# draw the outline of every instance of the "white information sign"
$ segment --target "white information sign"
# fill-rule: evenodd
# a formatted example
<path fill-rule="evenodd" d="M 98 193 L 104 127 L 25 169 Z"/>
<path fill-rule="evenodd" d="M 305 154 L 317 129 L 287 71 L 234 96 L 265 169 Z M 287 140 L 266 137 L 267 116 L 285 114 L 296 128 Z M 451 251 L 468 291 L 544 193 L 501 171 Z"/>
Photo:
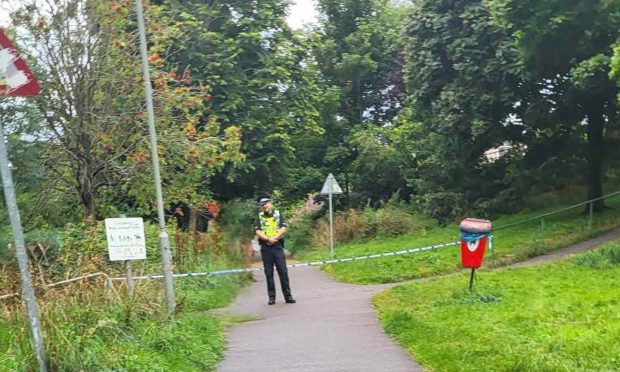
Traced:
<path fill-rule="evenodd" d="M 146 243 L 144 231 L 144 226 L 142 218 L 105 218 L 106 236 L 108 245 L 109 257 L 110 261 L 120 261 L 146 259 Z"/>

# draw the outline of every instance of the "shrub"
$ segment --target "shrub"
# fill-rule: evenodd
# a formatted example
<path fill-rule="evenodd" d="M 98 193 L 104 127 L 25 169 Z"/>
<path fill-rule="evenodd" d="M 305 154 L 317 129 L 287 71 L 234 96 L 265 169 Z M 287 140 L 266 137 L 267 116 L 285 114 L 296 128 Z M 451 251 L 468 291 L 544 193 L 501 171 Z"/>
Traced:
<path fill-rule="evenodd" d="M 442 225 L 454 220 L 461 218 L 462 216 L 469 207 L 465 205 L 466 203 L 466 199 L 463 194 L 449 191 L 439 191 L 423 195 L 416 201 L 424 213 L 437 219 Z"/>
<path fill-rule="evenodd" d="M 344 212 L 336 212 L 333 216 L 333 233 L 334 241 L 341 243 L 346 243 L 351 242 L 362 237 L 363 232 L 365 229 L 365 222 L 358 210 L 350 209 Z M 330 244 L 329 222 L 328 217 L 317 221 L 313 236 L 314 243 L 319 247 L 328 247 Z"/>
<path fill-rule="evenodd" d="M 240 238 L 242 240 L 250 240 L 253 236 L 252 224 L 257 212 L 256 203 L 252 200 L 234 200 L 223 205 L 218 221 L 222 230 L 230 237 Z"/>
<path fill-rule="evenodd" d="M 422 222 L 409 212 L 399 208 L 387 207 L 378 211 L 378 218 L 376 219 L 377 229 L 377 235 L 382 236 L 396 236 L 405 234 L 415 229 L 424 228 Z"/>
<path fill-rule="evenodd" d="M 316 221 L 323 211 L 324 203 L 316 201 L 312 195 L 308 195 L 307 199 L 289 208 L 285 213 L 285 217 L 287 217 L 289 226 L 285 240 L 285 248 L 294 253 L 306 249 L 311 248 L 313 244 L 317 244 L 314 240 L 314 233 Z"/>
<path fill-rule="evenodd" d="M 285 240 L 285 248 L 293 253 L 310 248 L 313 242 L 313 236 L 315 220 L 312 215 L 305 215 L 293 222 L 295 223 L 290 223 L 290 227 L 287 232 Z"/>

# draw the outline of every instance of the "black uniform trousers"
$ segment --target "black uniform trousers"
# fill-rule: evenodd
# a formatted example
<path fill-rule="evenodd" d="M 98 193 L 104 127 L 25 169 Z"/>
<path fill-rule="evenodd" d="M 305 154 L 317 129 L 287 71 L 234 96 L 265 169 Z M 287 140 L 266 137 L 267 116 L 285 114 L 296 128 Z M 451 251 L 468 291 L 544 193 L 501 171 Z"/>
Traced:
<path fill-rule="evenodd" d="M 261 254 L 267 283 L 267 287 L 269 298 L 275 298 L 276 294 L 276 290 L 274 280 L 274 264 L 278 273 L 283 294 L 285 299 L 291 297 L 291 293 L 285 256 L 282 244 L 279 242 L 273 246 L 269 246 L 265 244 L 261 244 Z"/>

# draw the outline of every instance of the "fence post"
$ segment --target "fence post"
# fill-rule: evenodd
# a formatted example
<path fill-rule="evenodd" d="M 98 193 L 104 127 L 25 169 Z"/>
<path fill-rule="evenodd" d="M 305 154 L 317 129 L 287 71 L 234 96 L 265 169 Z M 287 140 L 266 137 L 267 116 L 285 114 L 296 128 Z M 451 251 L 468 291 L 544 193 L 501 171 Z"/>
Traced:
<path fill-rule="evenodd" d="M 593 204 L 592 200 L 589 204 L 589 212 L 588 231 L 588 235 L 589 237 L 592 236 L 592 231 L 593 213 Z"/>
<path fill-rule="evenodd" d="M 542 247 L 544 250 L 545 246 L 545 225 L 544 218 L 541 218 L 541 223 L 540 227 L 541 233 L 541 241 Z"/>

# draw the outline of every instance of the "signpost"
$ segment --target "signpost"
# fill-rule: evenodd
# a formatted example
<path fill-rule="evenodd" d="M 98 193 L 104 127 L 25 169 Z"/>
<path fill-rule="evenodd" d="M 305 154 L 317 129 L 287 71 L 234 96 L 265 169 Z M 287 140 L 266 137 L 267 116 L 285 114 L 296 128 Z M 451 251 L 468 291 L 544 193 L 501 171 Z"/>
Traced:
<path fill-rule="evenodd" d="M 133 298 L 134 286 L 132 271 L 131 260 L 137 260 L 146 259 L 146 241 L 144 231 L 144 226 L 142 218 L 105 218 L 106 235 L 108 246 L 109 259 L 112 261 L 125 261 L 129 297 Z"/>
<path fill-rule="evenodd" d="M 146 30 L 142 0 L 135 0 L 137 15 L 140 43 L 145 91 L 145 95 L 148 117 L 148 123 L 150 143 L 155 185 L 159 225 L 160 230 L 158 238 L 162 262 L 165 286 L 166 299 L 168 314 L 172 316 L 176 307 L 173 278 L 169 236 L 166 230 L 162 190 L 157 147 L 157 141 L 154 115 L 153 96 L 147 52 Z"/>
<path fill-rule="evenodd" d="M 42 335 L 38 309 L 33 286 L 28 268 L 28 260 L 23 233 L 8 157 L 8 152 L 5 144 L 2 124 L 0 121 L 0 170 L 5 198 L 13 233 L 22 286 L 23 296 L 26 305 L 33 344 L 40 371 L 47 371 L 47 358 Z M 38 95 L 41 89 L 36 79 L 19 55 L 1 28 L 0 31 L 0 97 L 7 96 L 25 97 Z"/>
<path fill-rule="evenodd" d="M 332 194 L 342 194 L 343 192 L 332 173 L 329 173 L 321 190 L 320 195 L 329 195 L 329 216 L 330 236 L 331 258 L 335 257 L 334 256 L 334 252 L 333 229 L 333 221 Z"/>

